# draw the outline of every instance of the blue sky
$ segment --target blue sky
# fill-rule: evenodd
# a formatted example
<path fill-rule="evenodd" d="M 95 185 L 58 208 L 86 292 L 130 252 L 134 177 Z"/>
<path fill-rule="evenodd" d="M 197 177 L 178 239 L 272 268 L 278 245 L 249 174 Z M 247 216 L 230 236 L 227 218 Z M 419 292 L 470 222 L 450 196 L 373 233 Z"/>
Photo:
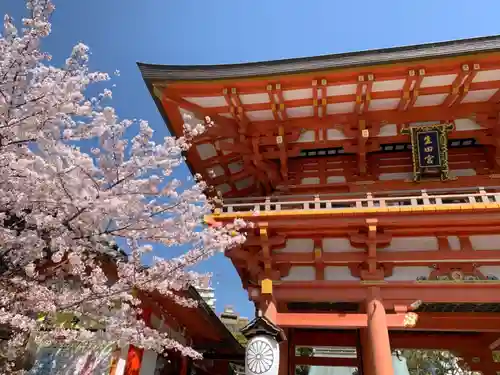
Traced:
<path fill-rule="evenodd" d="M 109 72 L 120 70 L 122 75 L 116 80 L 113 103 L 121 117 L 148 119 L 157 133 L 168 133 L 144 85 L 136 65 L 136 61 L 164 64 L 204 64 L 233 63 L 310 56 L 489 35 L 500 34 L 500 0 L 423 0 L 413 1 L 391 0 L 366 1 L 311 0 L 307 1 L 293 0 L 203 0 L 55 0 L 57 10 L 53 19 L 53 34 L 47 42 L 45 50 L 53 54 L 55 64 L 63 61 L 75 43 L 81 41 L 90 46 L 92 51 L 91 68 Z M 226 304 L 231 304 L 244 315 L 252 317 L 253 309 L 230 262 L 218 255 L 203 264 L 203 269 L 213 272 L 217 298 L 217 311 L 221 311 Z M 20 0 L 0 0 L 0 14 L 8 13 L 19 19 L 24 13 L 24 2 Z M 183 168 L 182 173 L 187 176 L 187 168 Z"/>

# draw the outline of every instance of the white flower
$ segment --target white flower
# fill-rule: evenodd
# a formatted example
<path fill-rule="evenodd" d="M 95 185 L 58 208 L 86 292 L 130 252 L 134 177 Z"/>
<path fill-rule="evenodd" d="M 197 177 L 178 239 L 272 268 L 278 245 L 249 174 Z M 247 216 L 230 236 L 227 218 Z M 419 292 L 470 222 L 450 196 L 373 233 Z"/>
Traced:
<path fill-rule="evenodd" d="M 212 210 L 211 201 L 202 194 L 208 187 L 199 174 L 189 183 L 172 178 L 184 161 L 183 153 L 213 122 L 209 117 L 197 124 L 187 116 L 184 136 L 179 138 L 169 137 L 157 140 L 148 121 L 122 119 L 112 106 L 102 107 L 103 98 L 112 99 L 112 91 L 107 89 L 96 99 L 87 95 L 100 91 L 99 84 L 110 79 L 107 73 L 91 71 L 88 62 L 90 51 L 84 43 L 77 43 L 62 68 L 48 65 L 49 55 L 41 50 L 43 38 L 51 33 L 50 16 L 54 8 L 51 0 L 27 0 L 30 17 L 23 21 L 26 31 L 19 36 L 10 16 L 4 19 L 4 31 L 0 37 L 0 76 L 8 78 L 0 82 L 0 120 L 2 128 L 0 203 L 0 239 L 4 268 L 0 269 L 0 275 L 10 282 L 0 285 L 0 322 L 13 332 L 3 353 L 12 360 L 23 355 L 27 336 L 44 345 L 67 343 L 93 348 L 106 344 L 129 344 L 162 352 L 174 350 L 199 359 L 198 353 L 164 333 L 146 326 L 138 316 L 142 293 L 136 294 L 137 288 L 152 295 L 161 295 L 187 308 L 196 306 L 196 302 L 182 295 L 181 290 L 202 278 L 193 269 L 199 261 L 246 241 L 242 230 L 248 225 L 241 219 L 228 226 L 220 222 L 204 225 L 203 218 Z M 79 330 L 73 329 L 76 322 L 69 321 L 53 326 L 63 316 L 80 317 Z M 93 332 L 85 330 L 88 321 L 97 322 L 104 329 Z M 0 374 L 13 371 L 0 368 Z"/>

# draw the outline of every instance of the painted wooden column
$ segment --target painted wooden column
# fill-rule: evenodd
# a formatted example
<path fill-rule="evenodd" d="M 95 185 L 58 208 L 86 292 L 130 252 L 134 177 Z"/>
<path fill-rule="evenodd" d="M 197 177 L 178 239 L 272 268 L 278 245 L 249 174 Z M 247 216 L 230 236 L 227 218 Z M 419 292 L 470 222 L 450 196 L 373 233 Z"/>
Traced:
<path fill-rule="evenodd" d="M 279 375 L 288 375 L 289 361 L 289 349 L 290 341 L 288 340 L 284 340 L 280 345 L 280 356 L 279 371 Z M 288 333 L 288 329 L 284 329 L 284 332 L 287 337 L 289 337 Z"/>
<path fill-rule="evenodd" d="M 361 347 L 362 355 L 363 375 L 374 375 L 373 369 L 374 367 L 373 357 L 371 345 L 371 341 L 369 335 L 368 329 L 360 329 L 361 338 Z"/>
<path fill-rule="evenodd" d="M 150 362 L 150 354 L 148 354 L 144 357 L 145 354 L 143 349 L 137 348 L 131 345 L 130 346 L 128 351 L 127 362 L 125 368 L 124 375 L 144 375 L 141 371 L 143 358 L 146 358 L 148 363 Z M 150 326 L 151 320 L 151 316 L 152 312 L 150 309 L 144 308 L 142 313 L 142 317 L 146 324 Z M 155 361 L 156 363 L 156 356 Z"/>
<path fill-rule="evenodd" d="M 288 331 L 287 339 L 288 345 L 288 374 L 292 374 L 291 375 L 295 374 L 295 370 L 296 366 L 295 364 L 296 352 L 296 347 L 294 339 L 294 328 L 289 328 Z"/>
<path fill-rule="evenodd" d="M 125 368 L 124 375 L 139 375 L 140 372 L 143 353 L 143 349 L 137 348 L 131 345 L 129 345 L 128 353 Z"/>
<path fill-rule="evenodd" d="M 183 355 L 180 359 L 180 374 L 178 375 L 188 375 L 188 357 L 184 356 Z"/>
<path fill-rule="evenodd" d="M 380 293 L 378 288 L 370 288 L 370 294 L 367 300 L 366 308 L 368 320 L 368 333 L 371 349 L 373 361 L 372 370 L 372 375 L 394 375 L 392 363 L 392 355 L 390 345 L 388 328 L 385 309 L 379 297 Z"/>
<path fill-rule="evenodd" d="M 118 356 L 116 359 L 116 364 L 111 368 L 110 375 L 124 375 L 125 373 L 126 366 L 128 355 L 129 349 L 129 345 L 126 345 L 126 346 L 120 349 Z"/>

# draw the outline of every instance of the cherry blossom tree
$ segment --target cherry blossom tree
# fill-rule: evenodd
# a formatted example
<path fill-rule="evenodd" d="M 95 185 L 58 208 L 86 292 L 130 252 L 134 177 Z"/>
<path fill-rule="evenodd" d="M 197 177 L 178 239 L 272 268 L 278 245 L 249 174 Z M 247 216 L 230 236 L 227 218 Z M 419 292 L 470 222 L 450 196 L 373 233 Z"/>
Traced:
<path fill-rule="evenodd" d="M 183 346 L 166 335 L 146 326 L 141 319 L 137 291 L 158 292 L 184 306 L 192 306 L 194 302 L 177 296 L 175 291 L 196 283 L 201 276 L 192 270 L 192 266 L 217 252 L 241 243 L 245 236 L 239 231 L 246 223 L 239 221 L 226 227 L 204 226 L 203 219 L 215 203 L 204 195 L 207 185 L 197 177 L 190 183 L 178 181 L 172 177 L 173 170 L 180 165 L 191 140 L 211 125 L 210 120 L 195 126 L 185 125 L 185 135 L 180 138 L 168 137 L 159 141 L 155 140 L 153 131 L 146 121 L 119 119 L 113 108 L 105 105 L 113 95 L 107 88 L 93 98 L 88 94 L 111 79 L 108 74 L 91 71 L 88 66 L 89 48 L 77 43 L 62 68 L 50 66 L 50 55 L 41 51 L 41 41 L 51 33 L 50 17 L 55 8 L 51 0 L 27 0 L 28 15 L 19 31 L 14 20 L 5 15 L 3 32 L 0 38 L 0 325 L 9 335 L 8 343 L 0 355 L 11 361 L 24 348 L 29 337 L 44 345 L 59 342 L 102 344 L 116 342 L 120 346 L 130 344 L 162 352 L 166 349 L 177 349 L 185 355 L 198 356 L 194 350 Z M 103 329 L 91 330 L 84 325 L 77 330 L 67 324 L 53 325 L 63 315 L 97 323 Z M 165 249 L 149 265 L 144 267 L 144 255 L 158 248 Z M 190 248 L 179 256 L 168 256 L 169 249 Z M 111 262 L 115 268 L 111 275 L 104 265 Z M 119 255 L 117 244 L 127 253 L 125 257 Z"/>

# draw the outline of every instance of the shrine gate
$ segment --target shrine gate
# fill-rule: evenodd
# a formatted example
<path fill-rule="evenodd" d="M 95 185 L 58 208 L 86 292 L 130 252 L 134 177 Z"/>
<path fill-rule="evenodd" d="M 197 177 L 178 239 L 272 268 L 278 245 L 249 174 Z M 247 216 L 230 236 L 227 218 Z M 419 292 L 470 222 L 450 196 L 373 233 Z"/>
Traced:
<path fill-rule="evenodd" d="M 209 224 L 229 223 L 238 217 L 255 224 L 244 246 L 225 252 L 238 272 L 250 299 L 255 303 L 258 319 L 247 330 L 260 340 L 247 351 L 247 374 L 294 374 L 297 365 L 348 367 L 366 375 L 393 375 L 393 349 L 420 348 L 451 350 L 462 356 L 472 369 L 487 375 L 500 373 L 500 364 L 493 361 L 492 353 L 500 344 L 500 78 L 500 36 L 423 45 L 269 62 L 213 66 L 168 66 L 139 64 L 142 75 L 172 134 L 182 135 L 185 114 L 194 125 L 209 116 L 216 124 L 196 139 L 186 155 L 190 169 L 204 178 L 224 200 L 207 220 Z M 344 347 L 353 355 L 298 356 L 296 347 Z"/>

